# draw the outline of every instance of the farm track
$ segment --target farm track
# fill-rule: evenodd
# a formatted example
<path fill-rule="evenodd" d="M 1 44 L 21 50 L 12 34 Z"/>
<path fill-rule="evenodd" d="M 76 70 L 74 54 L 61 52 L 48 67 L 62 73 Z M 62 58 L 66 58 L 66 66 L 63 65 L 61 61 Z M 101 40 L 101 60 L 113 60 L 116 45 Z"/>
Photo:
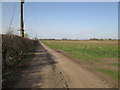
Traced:
<path fill-rule="evenodd" d="M 31 62 L 29 63 L 27 68 L 21 72 L 21 76 L 18 81 L 14 87 L 17 88 L 110 88 L 110 87 L 107 83 L 103 81 L 92 73 L 86 69 L 82 67 L 81 66 L 79 62 L 79 64 L 75 62 L 71 59 L 65 56 L 54 50 L 49 48 L 40 42 L 41 44 L 37 49 L 35 55 L 35 56 Z"/>
<path fill-rule="evenodd" d="M 82 67 L 81 66 L 81 65 L 77 63 L 73 60 L 69 58 L 54 50 L 50 48 L 49 48 L 43 44 L 41 43 L 44 47 L 52 56 L 53 57 L 54 57 L 55 62 L 58 62 L 56 65 L 62 73 L 65 78 L 65 79 L 67 82 L 69 88 L 110 88 L 110 86 L 104 81 L 103 81 L 92 73 L 86 69 Z"/>

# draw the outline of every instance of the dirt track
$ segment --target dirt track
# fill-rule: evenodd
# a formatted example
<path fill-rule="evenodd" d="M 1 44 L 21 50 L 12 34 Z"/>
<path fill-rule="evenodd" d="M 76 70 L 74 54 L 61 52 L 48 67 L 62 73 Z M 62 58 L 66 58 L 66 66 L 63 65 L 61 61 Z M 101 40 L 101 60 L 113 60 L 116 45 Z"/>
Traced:
<path fill-rule="evenodd" d="M 21 76 L 18 81 L 14 87 L 17 88 L 109 88 L 109 85 L 100 79 L 92 73 L 85 69 L 86 68 L 81 67 L 81 65 L 75 62 L 69 58 L 63 55 L 56 51 L 49 48 L 41 43 L 43 45 L 40 45 L 36 51 L 35 56 L 31 62 L 28 65 L 27 69 L 22 71 L 21 74 Z"/>
<path fill-rule="evenodd" d="M 81 65 L 75 62 L 69 58 L 52 49 L 49 48 L 43 44 L 42 44 L 47 51 L 53 56 L 55 61 L 58 62 L 56 65 L 60 70 L 64 76 L 69 88 L 109 88 L 110 86 L 92 73 L 87 70 L 84 68 L 80 66 Z"/>

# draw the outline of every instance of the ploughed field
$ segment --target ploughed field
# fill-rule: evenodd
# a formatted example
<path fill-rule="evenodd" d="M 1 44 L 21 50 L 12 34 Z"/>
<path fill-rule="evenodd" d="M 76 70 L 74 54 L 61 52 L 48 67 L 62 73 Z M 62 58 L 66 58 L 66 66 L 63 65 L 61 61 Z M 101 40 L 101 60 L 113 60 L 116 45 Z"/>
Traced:
<path fill-rule="evenodd" d="M 79 61 L 80 65 L 87 68 L 103 79 L 113 84 L 117 85 L 117 82 L 119 77 L 118 72 L 118 68 L 119 64 L 118 63 L 118 59 L 120 56 L 119 54 L 118 56 L 118 52 L 120 52 L 118 48 L 118 42 L 117 40 L 105 41 L 100 41 L 84 40 L 86 41 L 81 40 L 77 41 L 69 40 L 42 40 L 42 44 L 43 43 L 49 47 L 54 49 L 59 52 L 75 60 Z"/>

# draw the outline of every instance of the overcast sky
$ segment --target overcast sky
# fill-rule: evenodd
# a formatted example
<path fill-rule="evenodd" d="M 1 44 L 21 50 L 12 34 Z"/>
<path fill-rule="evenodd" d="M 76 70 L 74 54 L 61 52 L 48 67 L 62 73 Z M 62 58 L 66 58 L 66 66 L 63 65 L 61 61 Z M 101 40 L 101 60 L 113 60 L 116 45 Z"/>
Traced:
<path fill-rule="evenodd" d="M 67 38 L 80 39 L 99 38 L 118 38 L 118 3 L 116 2 L 70 2 L 27 2 L 25 3 L 24 4 L 24 18 L 25 28 L 25 32 L 29 34 L 30 37 L 34 37 L 37 35 L 38 38 Z M 9 2 L 5 2 L 3 3 L 2 4 L 2 19 L 3 33 L 5 33 L 7 29 L 8 30 L 14 7 L 16 7 L 12 24 L 12 26 L 14 29 L 15 34 L 19 34 L 18 30 L 20 26 L 20 4 L 19 2 L 15 3 Z"/>

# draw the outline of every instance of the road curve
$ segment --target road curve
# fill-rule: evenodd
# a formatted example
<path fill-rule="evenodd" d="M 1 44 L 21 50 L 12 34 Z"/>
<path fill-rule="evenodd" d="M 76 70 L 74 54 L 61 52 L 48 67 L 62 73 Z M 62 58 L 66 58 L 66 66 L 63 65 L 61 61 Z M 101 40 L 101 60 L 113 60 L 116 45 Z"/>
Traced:
<path fill-rule="evenodd" d="M 48 47 L 42 43 L 40 42 L 43 47 L 52 55 L 54 60 L 59 63 L 56 64 L 56 65 L 60 70 L 62 73 L 64 77 L 65 78 L 69 88 L 110 88 L 110 86 L 99 78 L 99 77 L 96 76 L 92 73 L 86 69 L 80 66 L 81 65 L 75 62 L 69 58 L 54 50 Z"/>

